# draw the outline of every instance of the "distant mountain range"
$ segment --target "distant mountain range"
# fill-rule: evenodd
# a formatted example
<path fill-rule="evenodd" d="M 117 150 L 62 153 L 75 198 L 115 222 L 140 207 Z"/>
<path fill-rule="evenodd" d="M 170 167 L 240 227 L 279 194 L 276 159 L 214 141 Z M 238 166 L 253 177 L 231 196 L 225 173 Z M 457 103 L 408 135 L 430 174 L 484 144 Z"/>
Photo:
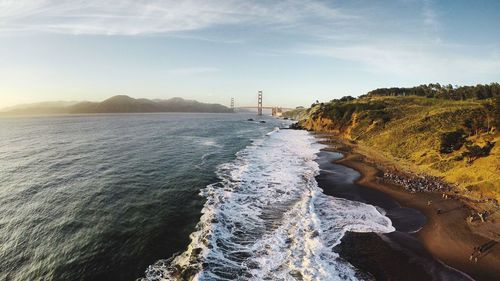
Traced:
<path fill-rule="evenodd" d="M 211 104 L 203 103 L 193 100 L 186 100 L 178 97 L 164 100 L 160 99 L 151 100 L 147 99 L 135 99 L 125 95 L 117 95 L 105 100 L 101 102 L 47 102 L 21 105 L 7 108 L 0 110 L 0 114 L 9 115 L 40 114 L 71 114 L 94 113 L 137 113 L 170 112 L 196 112 L 219 113 L 232 112 L 231 109 L 220 104 Z"/>

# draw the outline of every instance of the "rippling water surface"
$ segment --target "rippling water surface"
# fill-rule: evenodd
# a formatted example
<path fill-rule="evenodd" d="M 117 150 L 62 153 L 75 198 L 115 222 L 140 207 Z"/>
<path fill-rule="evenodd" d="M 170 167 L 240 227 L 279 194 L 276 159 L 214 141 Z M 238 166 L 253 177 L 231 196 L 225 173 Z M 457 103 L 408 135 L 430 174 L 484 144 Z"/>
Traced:
<path fill-rule="evenodd" d="M 319 172 L 319 166 L 314 160 L 321 147 L 307 131 L 275 130 L 237 153 L 236 159 L 217 168 L 218 182 L 210 185 L 201 192 L 207 200 L 202 211 L 203 215 L 191 237 L 192 241 L 186 251 L 169 259 L 160 261 L 149 267 L 142 281 L 181 280 L 356 280 L 363 278 L 355 268 L 338 256 L 333 249 L 341 240 L 346 231 L 365 232 L 390 232 L 394 230 L 390 220 L 372 205 L 328 196 L 318 187 L 315 177 Z"/>
<path fill-rule="evenodd" d="M 217 165 L 233 161 L 236 153 L 255 140 L 261 139 L 275 127 L 282 126 L 281 121 L 264 117 L 268 123 L 248 122 L 247 118 L 253 117 L 240 114 L 131 114 L 127 115 L 99 115 L 22 118 L 0 118 L 0 280 L 131 280 L 143 276 L 147 267 L 159 259 L 171 257 L 175 252 L 184 251 L 189 243 L 189 234 L 195 230 L 205 199 L 199 195 L 201 189 L 218 180 L 215 172 Z"/>
<path fill-rule="evenodd" d="M 266 123 L 246 121 L 251 116 L 240 114 L 131 114 L 127 115 L 97 115 L 32 118 L 0 118 L 0 280 L 135 280 L 150 281 L 173 280 L 357 280 L 362 278 L 357 269 L 340 258 L 333 250 L 346 231 L 369 232 L 390 232 L 394 230 L 390 220 L 378 209 L 371 205 L 324 195 L 315 181 L 320 169 L 315 159 L 322 146 L 308 132 L 280 129 L 287 126 L 286 122 L 264 116 Z"/>

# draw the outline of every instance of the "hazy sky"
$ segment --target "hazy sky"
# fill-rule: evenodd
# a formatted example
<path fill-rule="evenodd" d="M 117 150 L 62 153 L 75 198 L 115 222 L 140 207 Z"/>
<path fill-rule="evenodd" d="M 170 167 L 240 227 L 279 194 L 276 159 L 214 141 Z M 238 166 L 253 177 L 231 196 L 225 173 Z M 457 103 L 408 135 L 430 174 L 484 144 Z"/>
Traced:
<path fill-rule="evenodd" d="M 235 97 L 236 105 L 255 104 L 257 90 L 264 90 L 264 105 L 298 106 L 308 105 L 316 99 L 327 100 L 349 94 L 358 95 L 378 87 L 409 86 L 432 82 L 457 85 L 498 82 L 500 78 L 500 1 L 454 1 L 410 0 L 384 1 L 329 1 L 285 0 L 281 1 L 205 0 L 107 0 L 0 0 L 0 107 L 21 103 L 51 100 L 102 100 L 115 94 L 126 94 L 133 97 L 166 98 L 177 96 L 208 102 L 229 103 L 231 97 Z"/>

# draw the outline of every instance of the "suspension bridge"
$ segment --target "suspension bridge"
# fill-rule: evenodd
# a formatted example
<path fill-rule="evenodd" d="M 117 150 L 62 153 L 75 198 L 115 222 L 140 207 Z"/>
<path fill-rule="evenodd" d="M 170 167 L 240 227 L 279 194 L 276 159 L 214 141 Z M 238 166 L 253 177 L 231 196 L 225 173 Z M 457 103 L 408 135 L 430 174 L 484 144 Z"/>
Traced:
<path fill-rule="evenodd" d="M 234 100 L 234 98 L 231 98 L 231 108 L 233 111 L 244 110 L 255 110 L 256 108 L 257 114 L 257 115 L 261 116 L 262 115 L 264 110 L 271 111 L 271 115 L 274 116 L 280 117 L 284 112 L 293 110 L 295 108 L 289 108 L 278 106 L 264 106 L 263 103 L 263 91 L 258 91 L 257 96 L 257 105 L 253 106 L 241 106 L 235 107 Z"/>

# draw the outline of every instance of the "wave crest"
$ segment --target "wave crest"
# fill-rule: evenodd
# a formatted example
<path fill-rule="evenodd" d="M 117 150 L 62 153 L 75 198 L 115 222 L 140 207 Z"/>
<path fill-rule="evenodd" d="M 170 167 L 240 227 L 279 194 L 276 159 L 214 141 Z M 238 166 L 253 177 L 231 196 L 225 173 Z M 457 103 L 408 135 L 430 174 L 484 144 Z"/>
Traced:
<path fill-rule="evenodd" d="M 389 232 L 394 231 L 390 220 L 379 212 L 374 206 L 324 195 L 316 182 L 315 177 L 319 172 L 318 164 L 314 160 L 322 146 L 316 143 L 314 137 L 304 131 L 280 130 L 266 136 L 239 152 L 233 162 L 221 165 L 216 172 L 221 181 L 208 186 L 200 192 L 207 200 L 202 211 L 202 216 L 195 232 L 191 234 L 191 243 L 185 252 L 166 260 L 159 261 L 147 269 L 144 281 L 177 280 L 358 280 L 355 267 L 339 258 L 333 250 L 347 231 L 364 232 Z"/>

